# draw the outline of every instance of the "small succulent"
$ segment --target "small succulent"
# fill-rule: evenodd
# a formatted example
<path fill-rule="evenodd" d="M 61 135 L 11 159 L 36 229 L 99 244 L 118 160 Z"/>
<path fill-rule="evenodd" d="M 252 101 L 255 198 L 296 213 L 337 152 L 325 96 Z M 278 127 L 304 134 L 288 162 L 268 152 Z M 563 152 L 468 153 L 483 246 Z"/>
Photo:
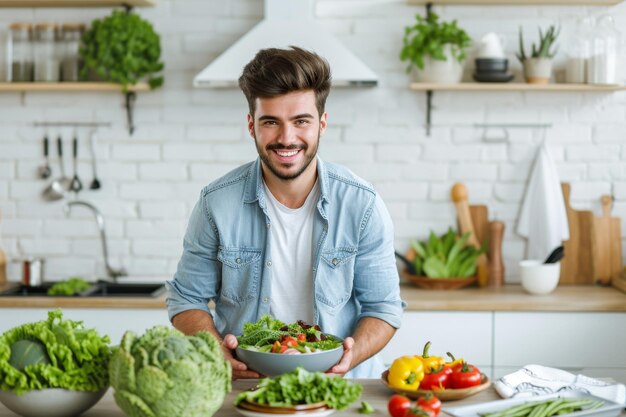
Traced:
<path fill-rule="evenodd" d="M 528 58 L 552 58 L 555 56 L 558 49 L 556 46 L 552 49 L 560 32 L 560 27 L 556 27 L 552 24 L 544 34 L 541 28 L 538 28 L 539 34 L 539 43 L 538 47 L 534 42 L 532 45 L 532 50 L 530 56 L 527 57 L 525 51 L 522 28 L 519 28 L 519 52 L 516 57 L 522 62 Z"/>

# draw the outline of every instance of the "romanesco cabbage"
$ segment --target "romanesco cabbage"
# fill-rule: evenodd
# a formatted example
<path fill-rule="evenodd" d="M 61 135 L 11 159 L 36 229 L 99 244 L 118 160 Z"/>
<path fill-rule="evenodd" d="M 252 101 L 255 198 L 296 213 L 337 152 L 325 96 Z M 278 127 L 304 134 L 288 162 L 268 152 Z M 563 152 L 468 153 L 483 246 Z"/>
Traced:
<path fill-rule="evenodd" d="M 140 337 L 129 331 L 125 333 L 119 346 L 114 352 L 109 365 L 110 382 L 115 391 L 114 397 L 118 406 L 130 417 L 171 417 L 175 416 L 196 417 L 209 417 L 220 408 L 226 395 L 231 389 L 231 366 L 225 359 L 219 344 L 213 336 L 206 332 L 200 332 L 193 336 L 186 336 L 177 330 L 162 326 L 155 326 Z"/>

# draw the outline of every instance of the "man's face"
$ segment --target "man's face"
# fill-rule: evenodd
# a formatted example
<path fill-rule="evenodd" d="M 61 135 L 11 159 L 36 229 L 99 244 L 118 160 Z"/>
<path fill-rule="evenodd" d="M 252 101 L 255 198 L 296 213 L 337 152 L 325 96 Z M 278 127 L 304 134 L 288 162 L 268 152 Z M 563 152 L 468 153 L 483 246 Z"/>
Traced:
<path fill-rule="evenodd" d="M 277 177 L 284 180 L 289 180 L 297 178 L 310 166 L 316 155 L 320 138 L 326 127 L 326 112 L 320 117 L 316 106 L 315 93 L 311 90 L 293 92 L 277 97 L 256 99 L 256 107 L 254 116 L 248 115 L 248 129 L 255 142 L 259 155 L 266 168 Z"/>

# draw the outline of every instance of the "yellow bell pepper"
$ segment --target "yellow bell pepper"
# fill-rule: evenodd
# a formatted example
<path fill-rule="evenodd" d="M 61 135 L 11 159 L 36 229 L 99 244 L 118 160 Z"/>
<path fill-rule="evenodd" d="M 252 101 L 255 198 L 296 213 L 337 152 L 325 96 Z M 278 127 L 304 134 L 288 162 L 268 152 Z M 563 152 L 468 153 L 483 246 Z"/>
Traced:
<path fill-rule="evenodd" d="M 424 377 L 424 367 L 421 361 L 416 356 L 403 356 L 394 360 L 389 370 L 388 379 L 389 385 L 394 388 L 406 390 L 417 390 L 421 381 Z"/>
<path fill-rule="evenodd" d="M 435 356 L 429 356 L 429 349 L 432 344 L 429 340 L 425 345 L 423 350 L 423 354 L 421 356 L 417 356 L 418 360 L 419 358 L 423 364 L 425 372 L 428 373 L 432 372 L 434 370 L 441 368 L 445 363 L 445 359 L 441 357 Z"/>
<path fill-rule="evenodd" d="M 455 358 L 455 357 L 452 353 L 448 352 L 447 351 L 447 355 L 451 358 L 451 361 L 445 363 L 445 367 L 452 369 L 454 371 L 456 371 L 462 368 L 464 360 L 463 358 Z"/>

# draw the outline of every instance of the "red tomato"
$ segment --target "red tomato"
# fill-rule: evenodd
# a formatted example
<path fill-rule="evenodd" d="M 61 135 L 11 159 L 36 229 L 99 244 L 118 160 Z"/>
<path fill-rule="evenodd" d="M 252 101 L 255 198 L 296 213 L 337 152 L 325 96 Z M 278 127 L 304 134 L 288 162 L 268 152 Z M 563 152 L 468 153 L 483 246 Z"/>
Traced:
<path fill-rule="evenodd" d="M 297 340 L 299 341 L 306 342 L 306 335 L 301 333 L 297 335 Z"/>
<path fill-rule="evenodd" d="M 424 377 L 420 383 L 419 389 L 426 390 L 442 390 L 448 386 L 448 373 L 445 371 L 443 366 L 438 369 L 433 370 L 429 373 L 425 373 Z"/>
<path fill-rule="evenodd" d="M 418 406 L 410 408 L 407 412 L 406 411 L 405 417 L 435 417 L 435 415 L 433 411 L 429 409 L 423 408 L 419 406 Z"/>
<path fill-rule="evenodd" d="M 411 406 L 411 400 L 403 395 L 395 394 L 389 399 L 387 407 L 389 414 L 393 417 L 405 417 L 405 415 Z"/>
<path fill-rule="evenodd" d="M 481 374 L 478 368 L 477 368 L 468 364 L 464 361 L 461 370 L 454 372 L 450 375 L 450 388 L 458 389 L 462 388 L 466 388 L 478 385 L 480 385 L 482 378 Z"/>
<path fill-rule="evenodd" d="M 431 393 L 428 393 L 424 396 L 420 396 L 418 399 L 416 404 L 422 408 L 427 410 L 431 410 L 434 414 L 435 417 L 439 414 L 442 404 L 440 400 L 436 396 Z"/>
<path fill-rule="evenodd" d="M 281 344 L 285 346 L 291 347 L 295 347 L 298 346 L 298 341 L 294 338 L 290 336 L 285 336 L 282 340 Z"/>

